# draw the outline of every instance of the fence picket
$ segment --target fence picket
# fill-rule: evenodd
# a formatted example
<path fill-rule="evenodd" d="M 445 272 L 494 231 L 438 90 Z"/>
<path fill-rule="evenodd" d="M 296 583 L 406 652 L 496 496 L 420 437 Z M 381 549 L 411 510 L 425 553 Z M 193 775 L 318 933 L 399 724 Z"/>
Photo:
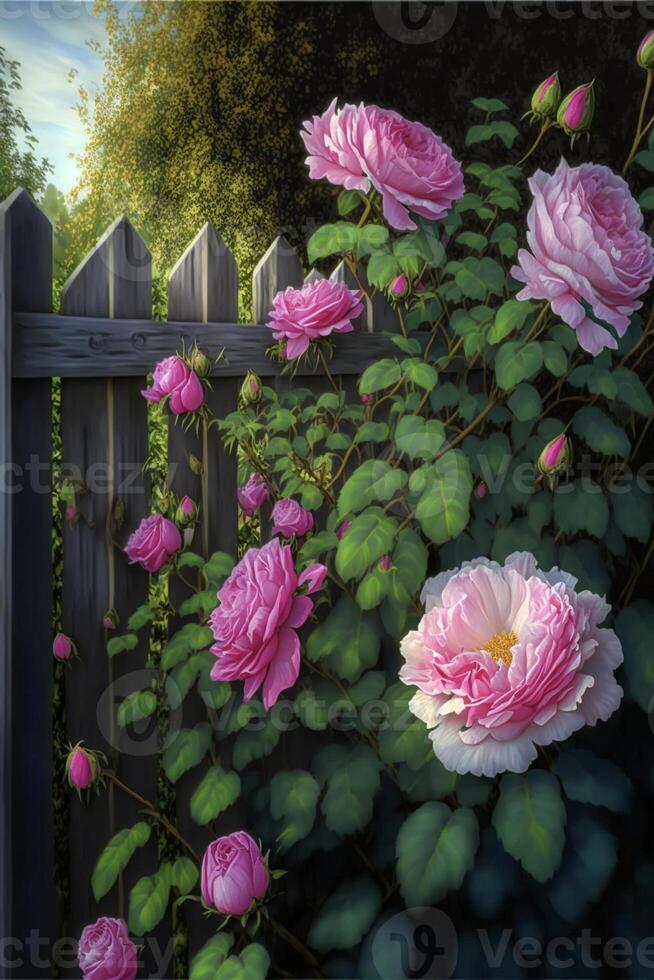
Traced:
<path fill-rule="evenodd" d="M 256 266 L 253 273 L 253 307 L 255 323 L 266 323 L 275 294 L 288 286 L 298 288 L 303 284 L 303 270 L 296 252 L 288 242 L 284 236 L 278 236 L 273 242 Z"/>

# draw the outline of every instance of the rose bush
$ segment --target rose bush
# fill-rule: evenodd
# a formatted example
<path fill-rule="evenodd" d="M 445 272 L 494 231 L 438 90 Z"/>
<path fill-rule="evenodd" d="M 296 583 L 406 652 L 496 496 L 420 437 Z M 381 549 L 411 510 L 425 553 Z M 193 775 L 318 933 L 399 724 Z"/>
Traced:
<path fill-rule="evenodd" d="M 593 84 L 563 89 L 556 72 L 537 87 L 530 104 L 537 137 L 516 163 L 519 134 L 500 99 L 474 99 L 478 119 L 453 152 L 429 129 L 376 106 L 333 105 L 303 126 L 309 175 L 339 187 L 337 220 L 314 231 L 306 249 L 322 274 L 343 262 L 350 286 L 324 278 L 276 295 L 268 324 L 283 347 L 285 379 L 272 387 L 248 371 L 232 412 L 203 430 L 238 456 L 239 543 L 235 554 L 207 553 L 207 519 L 225 503 L 208 495 L 202 459 L 188 458 L 197 491 L 179 501 L 167 485 L 156 488 L 156 511 L 129 537 L 126 556 L 157 576 L 147 605 L 117 612 L 128 628 L 107 640 L 109 655 L 129 654 L 152 624 L 168 633 L 164 649 L 151 659 L 152 684 L 129 694 L 117 710 L 121 728 L 153 716 L 163 734 L 161 766 L 171 793 L 191 781 L 190 802 L 180 789 L 175 806 L 139 800 L 143 820 L 118 832 L 99 857 L 92 884 L 97 900 L 108 894 L 156 825 L 160 838 L 159 865 L 129 890 L 127 919 L 132 935 L 147 935 L 171 909 L 190 917 L 199 902 L 207 941 L 178 975 L 265 977 L 270 958 L 291 976 L 400 975 L 384 935 L 393 915 L 403 935 L 405 908 L 443 907 L 453 917 L 471 976 L 488 973 L 468 941 L 472 926 L 516 930 L 541 919 L 552 936 L 581 925 L 613 930 L 616 910 L 643 893 L 644 919 L 650 906 L 646 873 L 637 872 L 648 831 L 632 800 L 654 772 L 654 751 L 647 717 L 654 691 L 649 644 L 654 608 L 637 595 L 652 560 L 652 485 L 645 466 L 654 407 L 648 386 L 654 340 L 652 249 L 640 209 L 654 207 L 651 188 L 636 198 L 639 170 L 654 171 L 654 130 L 641 119 L 622 176 L 604 163 L 567 163 L 568 143 L 596 126 Z M 385 355 L 363 365 L 355 386 L 331 373 L 331 356 L 355 317 L 368 318 L 385 323 Z M 309 357 L 323 387 L 289 381 L 300 357 Z M 112 765 L 95 763 L 98 783 L 131 792 Z M 551 175 L 535 168 L 543 144 L 562 159 Z M 159 372 L 151 391 L 171 387 Z"/>

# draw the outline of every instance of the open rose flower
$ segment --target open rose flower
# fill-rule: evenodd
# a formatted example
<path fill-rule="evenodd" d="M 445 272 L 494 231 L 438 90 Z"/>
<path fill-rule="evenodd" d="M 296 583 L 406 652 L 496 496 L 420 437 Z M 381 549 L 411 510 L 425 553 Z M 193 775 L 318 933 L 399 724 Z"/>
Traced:
<path fill-rule="evenodd" d="M 210 844 L 203 857 L 201 872 L 201 891 L 204 904 L 226 915 L 243 915 L 256 899 L 263 897 L 268 889 L 269 881 L 269 873 L 259 848 L 250 835 L 242 830 L 217 839 Z"/>
<path fill-rule="evenodd" d="M 157 364 L 153 372 L 153 382 L 152 387 L 141 391 L 142 395 L 147 399 L 157 403 L 168 396 L 171 410 L 176 415 L 197 411 L 203 404 L 205 395 L 203 385 L 200 379 L 188 364 L 178 354 L 164 359 Z"/>
<path fill-rule="evenodd" d="M 406 231 L 417 228 L 408 211 L 433 220 L 443 217 L 455 201 L 463 196 L 464 184 L 460 166 L 447 145 L 429 127 L 407 120 L 396 112 L 373 105 L 345 105 L 338 110 L 335 99 L 323 114 L 304 123 L 305 130 L 301 134 L 308 153 L 307 161 L 311 178 L 325 178 L 332 183 L 351 189 L 367 191 L 371 184 L 382 196 L 384 217 L 393 228 Z"/>
<path fill-rule="evenodd" d="M 363 312 L 360 292 L 349 288 L 343 283 L 328 279 L 322 279 L 297 289 L 290 287 L 277 293 L 273 301 L 273 308 L 269 313 L 270 320 L 267 326 L 273 330 L 275 339 L 286 341 L 285 350 L 287 359 L 291 360 L 305 353 L 311 342 L 326 337 L 332 333 L 346 333 L 354 330 L 352 321 Z"/>
<path fill-rule="evenodd" d="M 273 529 L 273 534 L 280 534 L 285 537 L 302 536 L 314 528 L 314 519 L 310 511 L 306 510 L 297 502 L 289 498 L 283 498 L 276 503 L 272 511 Z"/>
<path fill-rule="evenodd" d="M 259 508 L 267 499 L 269 495 L 269 491 L 267 486 L 260 474 L 255 472 L 251 476 L 245 485 L 237 490 L 237 497 L 240 508 L 244 515 L 250 517 L 254 515 Z"/>
<path fill-rule="evenodd" d="M 616 338 L 597 320 L 611 325 L 621 338 L 627 329 L 631 314 L 642 306 L 639 298 L 647 289 L 654 273 L 654 259 L 650 237 L 642 230 L 643 216 L 625 181 L 606 167 L 588 163 L 571 169 L 563 158 L 553 176 L 538 170 L 528 182 L 534 199 L 527 218 L 529 251 L 522 249 L 518 252 L 518 264 L 510 270 L 514 277 L 527 285 L 517 294 L 518 299 L 544 299 L 549 301 L 553 312 L 575 330 L 580 346 L 595 356 L 605 348 L 617 348 Z"/>
<path fill-rule="evenodd" d="M 503 771 L 524 772 L 537 757 L 537 746 L 563 740 L 584 726 L 607 720 L 619 705 L 623 693 L 613 675 L 623 659 L 621 645 L 613 630 L 600 627 L 610 608 L 604 599 L 588 591 L 575 591 L 577 579 L 556 568 L 543 573 L 530 553 L 514 553 L 503 565 L 481 558 L 428 580 L 421 596 L 427 610 L 418 627 L 403 639 L 400 650 L 406 662 L 399 673 L 402 681 L 419 689 L 409 703 L 411 711 L 427 725 L 436 755 L 448 770 L 492 777 Z"/>
<path fill-rule="evenodd" d="M 85 980 L 135 980 L 138 966 L 136 947 L 129 937 L 126 924 L 122 919 L 101 917 L 94 923 L 85 927 L 80 938 L 78 946 L 78 958 L 79 966 Z"/>
<path fill-rule="evenodd" d="M 321 564 L 311 564 L 298 576 L 294 567 L 291 547 L 274 538 L 260 549 L 251 548 L 236 566 L 218 593 L 220 604 L 211 615 L 210 623 L 216 643 L 211 649 L 218 659 L 211 672 L 212 679 L 221 681 L 244 680 L 244 700 L 248 701 L 263 684 L 263 705 L 267 710 L 275 704 L 281 692 L 295 684 L 300 668 L 300 640 L 295 630 L 305 623 L 314 605 L 308 596 L 321 588 L 328 570 Z M 306 594 L 297 594 L 301 586 L 306 586 Z"/>
<path fill-rule="evenodd" d="M 173 522 L 159 514 L 155 514 L 141 520 L 139 526 L 129 537 L 125 550 L 131 564 L 138 562 L 149 572 L 154 573 L 158 572 L 168 559 L 182 547 L 182 540 L 179 530 Z"/>

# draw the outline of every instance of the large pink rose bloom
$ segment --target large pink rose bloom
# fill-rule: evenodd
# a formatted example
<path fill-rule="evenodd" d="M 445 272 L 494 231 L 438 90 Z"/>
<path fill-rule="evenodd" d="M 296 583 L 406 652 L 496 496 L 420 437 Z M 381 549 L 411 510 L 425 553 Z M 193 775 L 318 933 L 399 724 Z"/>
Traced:
<path fill-rule="evenodd" d="M 598 628 L 610 609 L 604 599 L 588 591 L 575 592 L 577 579 L 555 568 L 546 573 L 538 569 L 530 553 L 514 553 L 503 565 L 481 558 L 428 580 L 421 596 L 427 610 L 418 627 L 403 639 L 400 650 L 406 662 L 399 673 L 402 681 L 419 689 L 409 703 L 411 711 L 427 724 L 436 755 L 448 770 L 492 777 L 503 771 L 524 772 L 537 757 L 537 746 L 565 739 L 578 729 L 608 719 L 620 703 L 622 692 L 613 675 L 623 659 L 621 646 L 613 630 Z"/>
<path fill-rule="evenodd" d="M 269 313 L 270 320 L 267 325 L 273 330 L 275 339 L 285 341 L 286 359 L 291 360 L 306 352 L 311 341 L 326 337 L 334 332 L 343 333 L 350 332 L 354 329 L 352 321 L 363 312 L 360 292 L 349 288 L 343 283 L 328 279 L 324 279 L 304 285 L 300 290 L 290 287 L 277 293 L 273 301 L 273 308 Z"/>
<path fill-rule="evenodd" d="M 160 514 L 155 514 L 141 520 L 139 526 L 131 535 L 128 540 L 125 551 L 131 564 L 138 562 L 149 572 L 156 574 L 172 555 L 182 547 L 182 539 L 178 529 L 174 523 Z"/>
<path fill-rule="evenodd" d="M 298 576 L 295 570 L 290 546 L 280 544 L 279 538 L 274 538 L 260 549 L 251 548 L 236 566 L 218 593 L 220 604 L 210 617 L 210 623 L 216 642 L 210 649 L 219 658 L 211 672 L 212 679 L 221 681 L 244 680 L 244 700 L 249 700 L 263 683 L 263 701 L 266 711 L 275 704 L 281 692 L 295 684 L 300 668 L 300 640 L 295 630 L 306 622 L 314 604 L 307 594 L 296 594 L 303 585 L 309 595 L 320 589 L 328 570 L 322 564 L 312 564 Z"/>
<path fill-rule="evenodd" d="M 147 399 L 157 403 L 168 395 L 170 407 L 174 414 L 179 415 L 195 411 L 200 408 L 204 401 L 204 388 L 200 379 L 186 362 L 178 354 L 164 359 L 155 366 L 153 373 L 153 383 L 151 388 L 142 390 L 141 394 Z"/>
<path fill-rule="evenodd" d="M 258 846 L 249 834 L 242 830 L 220 838 L 211 843 L 204 854 L 201 871 L 201 889 L 203 901 L 208 907 L 213 908 L 226 915 L 242 915 L 248 910 L 255 899 L 263 897 L 267 890 L 269 882 L 269 873 Z"/>
<path fill-rule="evenodd" d="M 464 184 L 460 166 L 447 145 L 429 128 L 419 123 L 409 121 L 396 112 L 362 104 L 355 106 L 347 104 L 339 110 L 334 99 L 324 114 L 304 123 L 305 130 L 301 134 L 308 152 L 307 162 L 311 178 L 325 178 L 332 183 L 351 189 L 368 191 L 370 184 L 382 195 L 384 216 L 390 225 L 399 230 L 411 230 L 417 228 L 408 211 L 432 220 L 444 217 L 454 201 L 464 196 Z"/>
<path fill-rule="evenodd" d="M 85 927 L 80 938 L 78 948 L 78 962 L 85 980 L 134 980 L 137 972 L 137 949 L 129 938 L 126 923 L 120 919 L 101 917 L 94 923 Z"/>
<path fill-rule="evenodd" d="M 580 346 L 595 356 L 605 348 L 617 348 L 617 340 L 608 330 L 589 315 L 588 307 L 596 318 L 613 326 L 620 337 L 626 332 L 631 314 L 643 305 L 638 298 L 647 290 L 654 271 L 653 251 L 649 236 L 642 230 L 643 216 L 625 181 L 603 165 L 586 164 L 571 169 L 563 158 L 553 176 L 538 170 L 528 182 L 534 199 L 527 218 L 529 251 L 522 249 L 518 252 L 518 264 L 511 269 L 512 276 L 527 284 L 517 295 L 518 299 L 547 299 L 555 313 L 576 331 Z"/>

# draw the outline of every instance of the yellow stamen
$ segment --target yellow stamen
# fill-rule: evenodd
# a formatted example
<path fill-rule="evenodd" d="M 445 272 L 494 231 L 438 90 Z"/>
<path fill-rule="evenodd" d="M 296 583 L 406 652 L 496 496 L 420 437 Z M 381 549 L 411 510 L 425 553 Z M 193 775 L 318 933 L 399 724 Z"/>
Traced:
<path fill-rule="evenodd" d="M 494 635 L 482 646 L 477 649 L 480 651 L 487 652 L 497 662 L 510 666 L 512 660 L 511 647 L 518 642 L 518 637 L 514 632 L 504 631 L 500 631 Z"/>

